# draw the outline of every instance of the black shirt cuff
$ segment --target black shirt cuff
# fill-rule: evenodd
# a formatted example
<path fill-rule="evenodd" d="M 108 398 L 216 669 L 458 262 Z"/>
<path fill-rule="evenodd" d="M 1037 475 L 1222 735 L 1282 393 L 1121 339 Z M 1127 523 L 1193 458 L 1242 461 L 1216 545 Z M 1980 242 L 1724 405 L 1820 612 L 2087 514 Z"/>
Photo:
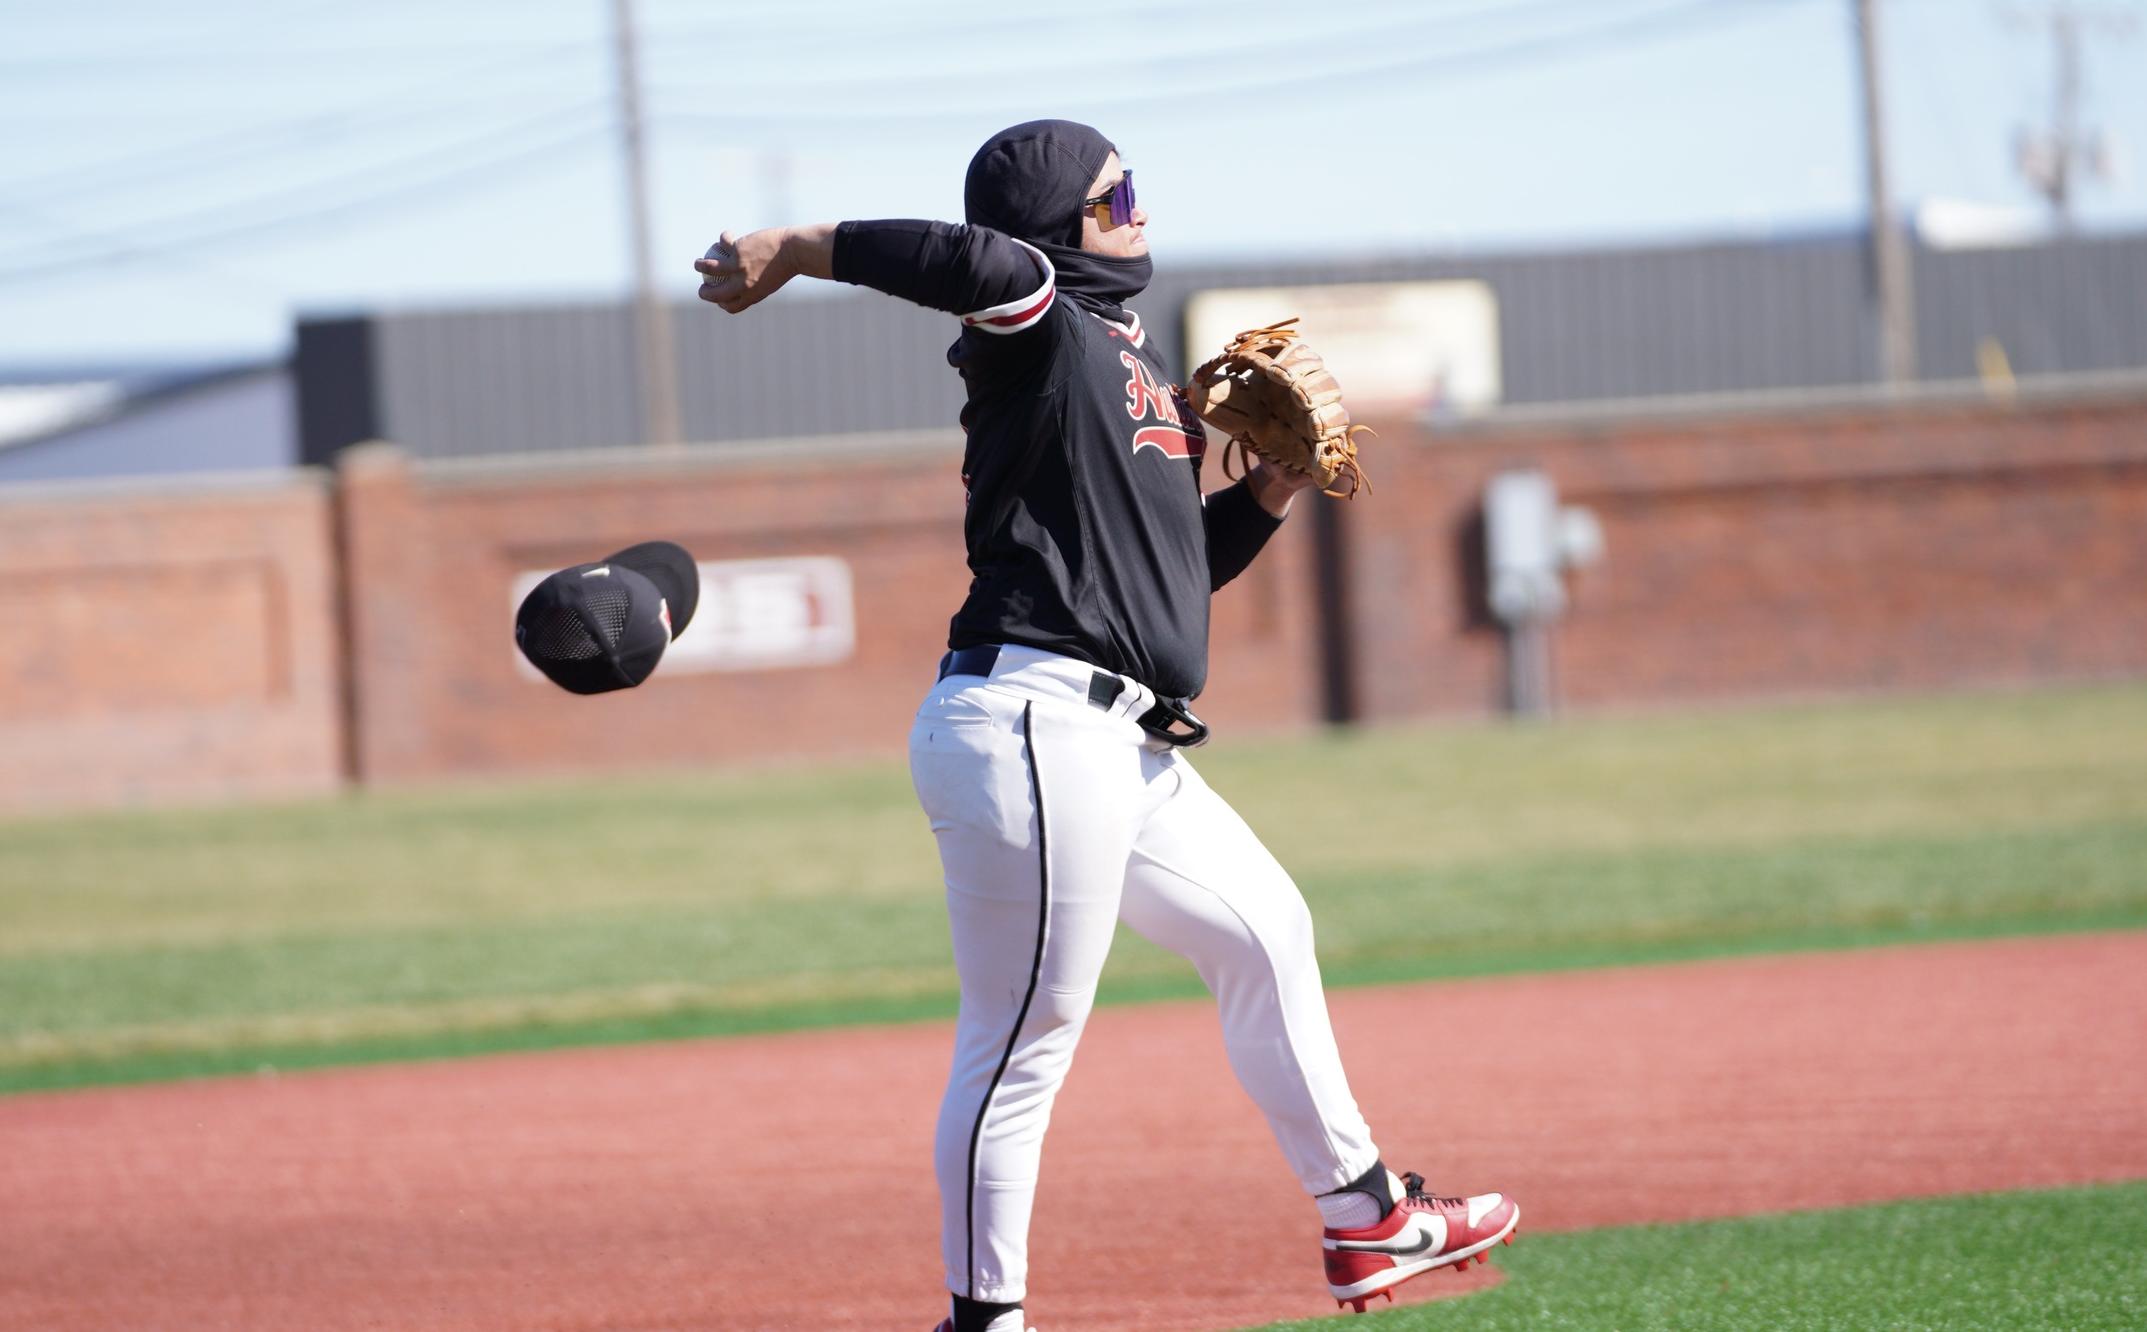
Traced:
<path fill-rule="evenodd" d="M 1241 479 L 1235 484 L 1207 496 L 1204 513 L 1211 590 L 1218 590 L 1247 568 L 1283 521 L 1268 512 L 1256 499 L 1247 480 Z"/>

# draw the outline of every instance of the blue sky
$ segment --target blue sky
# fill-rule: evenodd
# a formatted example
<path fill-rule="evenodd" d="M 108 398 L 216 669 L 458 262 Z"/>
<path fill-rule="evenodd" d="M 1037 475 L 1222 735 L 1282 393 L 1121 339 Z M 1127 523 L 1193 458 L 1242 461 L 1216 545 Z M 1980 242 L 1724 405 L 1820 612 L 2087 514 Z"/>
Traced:
<path fill-rule="evenodd" d="M 1730 236 L 1778 236 L 1855 224 L 1864 206 L 1850 0 L 1332 0 L 1324 6 L 1107 1 L 1040 7 L 797 0 L 778 6 L 639 0 L 659 247 L 680 299 L 692 296 L 691 261 L 721 229 L 854 216 L 959 216 L 961 174 L 974 145 L 1003 124 L 1046 114 L 1089 120 L 1113 137 L 1136 172 L 1158 262 L 1250 255 L 1539 248 Z M 0 365 L 277 355 L 298 313 L 609 299 L 626 290 L 630 270 L 614 130 L 609 0 L 373 0 L 355 3 L 121 0 L 69 7 L 0 0 L 0 113 Z M 2050 117 L 2053 44 L 2031 21 L 2051 0 L 1881 0 L 1895 192 L 1906 203 L 1938 197 L 2038 210 L 2011 163 L 2015 130 Z M 2119 18 L 2086 39 L 2084 118 L 2120 143 L 2121 177 L 2082 185 L 2076 213 L 2084 229 L 2147 228 L 2147 2 L 2115 0 L 2085 8 Z"/>

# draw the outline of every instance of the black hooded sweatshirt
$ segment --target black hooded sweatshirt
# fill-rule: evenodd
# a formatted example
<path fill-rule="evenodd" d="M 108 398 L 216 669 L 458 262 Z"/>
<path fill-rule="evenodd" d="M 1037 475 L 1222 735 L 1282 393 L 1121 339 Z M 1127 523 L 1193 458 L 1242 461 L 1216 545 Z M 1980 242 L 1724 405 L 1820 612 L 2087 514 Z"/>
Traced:
<path fill-rule="evenodd" d="M 1099 256 L 1079 250 L 1082 201 L 1114 146 L 1087 125 L 1047 120 L 1018 125 L 989 139 L 972 160 L 965 184 L 966 225 L 919 221 L 843 222 L 834 235 L 833 276 L 960 316 L 963 333 L 947 354 L 966 385 L 964 473 L 970 592 L 951 623 L 950 648 L 1010 642 L 1068 655 L 1141 681 L 1164 698 L 1191 699 L 1206 683 L 1209 595 L 1246 567 L 1278 526 L 1241 481 L 1203 500 L 1199 485 L 1206 436 L 1154 339 L 1121 303 L 1147 285 L 1149 260 Z"/>

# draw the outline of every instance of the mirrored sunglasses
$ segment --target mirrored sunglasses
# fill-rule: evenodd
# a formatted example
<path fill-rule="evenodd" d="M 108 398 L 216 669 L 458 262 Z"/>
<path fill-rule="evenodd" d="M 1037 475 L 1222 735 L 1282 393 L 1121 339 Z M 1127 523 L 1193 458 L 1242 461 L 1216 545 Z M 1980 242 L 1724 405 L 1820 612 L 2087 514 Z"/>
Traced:
<path fill-rule="evenodd" d="M 1083 208 L 1093 208 L 1108 205 L 1111 226 L 1124 226 L 1131 222 L 1135 204 L 1135 195 L 1131 169 L 1125 171 L 1111 189 L 1094 197 L 1083 200 Z"/>

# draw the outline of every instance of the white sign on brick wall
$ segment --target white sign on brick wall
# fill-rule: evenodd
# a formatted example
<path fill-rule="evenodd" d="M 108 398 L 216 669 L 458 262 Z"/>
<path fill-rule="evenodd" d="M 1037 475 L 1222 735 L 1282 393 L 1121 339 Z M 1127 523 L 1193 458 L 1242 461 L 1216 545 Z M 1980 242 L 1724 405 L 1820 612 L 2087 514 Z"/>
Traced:
<path fill-rule="evenodd" d="M 1498 306 L 1492 287 L 1475 279 L 1204 290 L 1191 297 L 1185 311 L 1188 354 L 1194 366 L 1214 355 L 1238 332 L 1297 315 L 1299 330 L 1335 374 L 1355 418 L 1383 411 L 1477 414 L 1497 407 L 1502 393 Z"/>
<path fill-rule="evenodd" d="M 686 630 L 669 646 L 654 679 L 685 673 L 758 670 L 833 664 L 849 659 L 856 647 L 852 577 L 846 562 L 835 556 L 798 557 L 698 562 L 700 588 L 697 608 Z M 509 619 L 532 588 L 552 571 L 525 571 L 515 579 L 509 606 Z M 516 651 L 517 666 L 528 679 L 544 678 Z"/>

